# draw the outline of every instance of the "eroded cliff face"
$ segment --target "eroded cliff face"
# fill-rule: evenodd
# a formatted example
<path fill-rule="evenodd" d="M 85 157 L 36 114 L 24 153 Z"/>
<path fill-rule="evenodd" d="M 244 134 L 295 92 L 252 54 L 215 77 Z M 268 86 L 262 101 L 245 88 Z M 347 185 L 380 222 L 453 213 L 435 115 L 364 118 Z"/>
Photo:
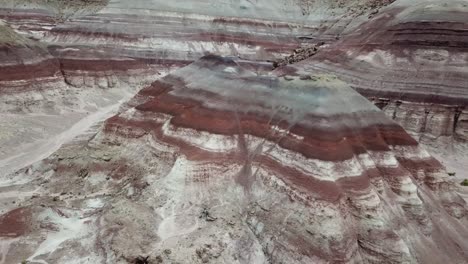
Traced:
<path fill-rule="evenodd" d="M 398 100 L 380 99 L 370 98 L 378 105 L 383 106 L 383 111 L 390 117 L 399 123 L 433 155 L 445 165 L 450 173 L 454 173 L 458 182 L 463 181 L 468 175 L 466 168 L 466 164 L 468 164 L 468 131 L 467 127 L 468 121 L 468 112 L 465 104 L 446 105 L 426 103 L 408 102 Z"/>
<path fill-rule="evenodd" d="M 98 133 L 90 137 L 77 139 L 46 159 L 9 176 L 9 186 L 2 189 L 4 215 L 0 218 L 4 261 L 9 264 L 23 260 L 52 263 L 75 262 L 132 263 L 141 255 L 154 262 L 205 263 L 393 263 L 464 262 L 467 257 L 466 231 L 467 206 L 441 164 L 418 146 L 417 142 L 369 101 L 332 76 L 262 76 L 241 67 L 235 60 L 212 56 L 208 56 L 159 80 L 139 92 L 118 114 L 107 120 Z"/>
<path fill-rule="evenodd" d="M 63 78 L 61 78 L 59 64 L 58 60 L 51 55 L 44 46 L 25 37 L 18 34 L 5 23 L 0 23 L 0 50 L 1 66 L 0 87 L 2 106 L 2 110 L 12 110 L 16 108 L 16 105 L 10 105 L 8 101 L 14 101 L 11 97 L 17 95 L 26 96 L 39 92 L 43 86 L 49 86 L 52 90 L 54 86 L 59 89 L 63 89 Z"/>

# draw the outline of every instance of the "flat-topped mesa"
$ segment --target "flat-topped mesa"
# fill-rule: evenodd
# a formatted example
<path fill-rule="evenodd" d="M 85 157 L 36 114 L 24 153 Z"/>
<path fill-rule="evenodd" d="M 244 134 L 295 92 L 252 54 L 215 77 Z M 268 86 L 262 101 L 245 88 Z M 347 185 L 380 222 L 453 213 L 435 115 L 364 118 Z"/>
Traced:
<path fill-rule="evenodd" d="M 283 70 L 287 72 L 296 71 L 298 75 L 310 72 L 321 72 L 334 74 L 346 82 L 363 95 L 373 100 L 408 131 L 416 135 L 427 135 L 431 140 L 442 137 L 452 137 L 456 140 L 468 141 L 468 114 L 465 108 L 468 103 L 467 72 L 468 61 L 466 55 L 468 40 L 468 8 L 465 1 L 434 1 L 398 1 L 386 8 L 366 23 L 334 44 L 321 49 L 314 57 Z"/>
<path fill-rule="evenodd" d="M 368 150 L 389 150 L 389 145 L 398 145 L 413 146 L 417 144 L 400 126 L 384 117 L 383 113 L 364 98 L 332 77 L 327 76 L 299 78 L 291 78 L 260 77 L 239 67 L 234 61 L 214 56 L 208 56 L 193 64 L 178 71 L 166 78 L 141 91 L 139 96 L 146 96 L 150 99 L 134 108 L 139 111 L 161 113 L 173 116 L 170 125 L 230 136 L 243 133 L 274 142 L 278 140 L 278 144 L 295 152 L 300 152 L 307 157 L 334 161 L 349 159 L 354 155 L 364 153 Z M 212 85 L 219 83 L 223 85 Z"/>
<path fill-rule="evenodd" d="M 447 180 L 447 174 L 441 164 L 426 152 L 398 125 L 386 117 L 377 107 L 333 76 L 259 76 L 239 66 L 235 60 L 210 55 L 157 81 L 150 87 L 143 89 L 128 105 L 128 110 L 108 120 L 98 140 L 115 147 L 130 141 L 146 142 L 160 151 L 177 150 L 177 179 L 183 179 L 187 197 L 191 197 L 201 189 L 209 189 L 210 195 L 199 202 L 206 204 L 215 199 L 225 199 L 229 192 L 220 187 L 243 190 L 244 194 L 236 197 L 243 203 L 262 200 L 267 209 L 249 215 L 248 221 L 263 248 L 273 244 L 277 252 L 265 251 L 267 255 L 289 263 L 303 263 L 314 260 L 328 261 L 338 259 L 346 263 L 392 260 L 398 263 L 427 259 L 425 248 L 434 248 L 438 259 L 466 258 L 463 252 L 439 242 L 445 239 L 451 243 L 462 243 L 464 249 L 468 246 L 457 234 L 448 231 L 451 225 L 458 226 L 466 221 L 466 203 L 453 192 L 455 185 Z M 316 216 L 291 216 L 290 224 L 281 231 L 282 222 L 290 202 L 272 207 L 275 197 L 290 197 L 298 211 L 334 216 L 323 221 L 330 222 L 333 227 L 323 227 Z M 433 206 L 444 212 L 444 221 L 432 221 Z M 409 239 L 408 233 L 413 237 L 433 236 L 435 241 Z M 310 208 L 328 208 L 320 214 Z M 292 260 L 295 254 L 301 254 L 300 260 Z M 274 236 L 281 238 L 281 245 L 275 242 Z"/>

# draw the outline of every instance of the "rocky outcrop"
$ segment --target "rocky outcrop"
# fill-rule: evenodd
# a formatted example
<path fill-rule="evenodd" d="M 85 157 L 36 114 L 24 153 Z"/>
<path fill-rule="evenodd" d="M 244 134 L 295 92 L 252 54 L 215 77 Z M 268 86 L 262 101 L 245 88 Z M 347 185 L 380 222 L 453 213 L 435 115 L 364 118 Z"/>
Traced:
<path fill-rule="evenodd" d="M 10 185 L 1 190 L 3 197 L 9 197 L 1 209 L 9 215 L 20 213 L 29 217 L 13 225 L 8 234 L 13 238 L 0 234 L 9 251 L 4 254 L 7 263 L 23 259 L 61 263 L 70 261 L 126 263 L 141 259 L 186 263 L 206 262 L 219 263 L 393 263 L 462 262 L 467 259 L 466 229 L 467 205 L 457 194 L 457 186 L 450 182 L 442 165 L 419 146 L 417 142 L 376 107 L 335 77 L 327 75 L 312 75 L 263 76 L 241 67 L 236 60 L 214 56 L 208 56 L 169 75 L 142 90 L 115 116 L 107 120 L 97 134 L 70 143 L 45 160 L 9 176 Z M 17 199 L 7 195 L 15 191 Z M 22 211 L 10 211 L 20 207 Z"/>
<path fill-rule="evenodd" d="M 293 54 L 281 59 L 279 59 L 273 62 L 273 65 L 275 68 L 283 66 L 290 64 L 293 64 L 307 59 L 317 54 L 319 47 L 323 45 L 325 43 L 322 43 L 324 42 L 313 45 L 311 45 L 297 49 L 295 49 Z"/>

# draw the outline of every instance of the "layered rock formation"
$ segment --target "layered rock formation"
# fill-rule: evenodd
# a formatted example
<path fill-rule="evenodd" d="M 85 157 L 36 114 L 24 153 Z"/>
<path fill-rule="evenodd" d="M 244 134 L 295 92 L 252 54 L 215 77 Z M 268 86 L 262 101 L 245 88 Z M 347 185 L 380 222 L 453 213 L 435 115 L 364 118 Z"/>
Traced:
<path fill-rule="evenodd" d="M 85 131 L 96 122 L 102 121 L 111 115 L 125 99 L 129 98 L 142 87 L 159 77 L 158 71 L 146 71 L 147 76 L 132 79 L 125 76 L 134 72 L 125 70 L 119 74 L 115 71 L 109 75 L 113 82 L 111 87 L 108 83 L 108 79 L 96 78 L 92 76 L 88 76 L 86 71 L 81 71 L 78 78 L 82 80 L 89 80 L 89 89 L 79 89 L 71 84 L 70 79 L 65 70 L 64 63 L 68 63 L 67 67 L 72 68 L 73 64 L 53 55 L 47 45 L 34 39 L 29 35 L 23 35 L 12 29 L 10 24 L 1 21 L 0 29 L 0 117 L 2 124 L 0 131 L 0 166 L 1 176 L 46 157 L 52 153 L 64 142 Z M 109 91 L 108 87 L 114 88 Z M 82 59 L 81 64 L 85 63 Z"/>
<path fill-rule="evenodd" d="M 459 105 L 466 104 L 467 92 L 465 80 L 466 54 L 465 45 L 468 38 L 466 30 L 468 24 L 465 18 L 468 11 L 468 6 L 465 1 L 453 1 L 449 3 L 437 1 L 421 1 L 416 3 L 407 1 L 400 1 L 382 10 L 379 14 L 333 45 L 314 56 L 313 60 L 305 61 L 297 67 L 309 67 L 336 72 L 341 75 L 361 93 L 368 96 L 386 97 L 415 102 Z"/>
<path fill-rule="evenodd" d="M 352 28 L 368 13 L 392 1 L 349 1 L 345 4 L 340 1 L 313 2 L 309 1 L 244 1 L 236 2 L 202 1 L 180 3 L 155 0 L 123 1 L 78 0 L 18 1 L 2 0 L 0 8 L 0 19 L 6 21 L 5 29 L 16 36 L 17 43 L 2 48 L 1 55 L 6 65 L 0 65 L 0 108 L 3 113 L 4 127 L 0 137 L 0 168 L 18 168 L 26 164 L 19 161 L 34 160 L 26 154 L 51 144 L 44 140 L 57 137 L 59 142 L 69 138 L 73 123 L 83 129 L 106 116 L 111 105 L 117 107 L 120 101 L 173 69 L 186 65 L 209 52 L 222 55 L 235 55 L 245 59 L 243 65 L 259 73 L 272 69 L 272 63 L 264 61 L 283 56 L 304 43 L 333 40 L 348 28 Z M 11 166 L 13 157 L 17 166 Z"/>
<path fill-rule="evenodd" d="M 7 1 L 0 11 L 0 17 L 6 20 L 16 29 L 47 44 L 51 53 L 60 59 L 65 79 L 71 86 L 114 86 L 116 76 L 128 76 L 139 80 L 154 73 L 154 68 L 170 69 L 174 66 L 182 66 L 199 58 L 208 52 L 220 55 L 231 55 L 253 60 L 270 60 L 287 54 L 304 43 L 333 39 L 347 29 L 353 20 L 360 21 L 363 15 L 393 1 L 354 1 L 347 3 L 332 0 L 319 3 L 312 1 L 238 1 L 222 3 L 218 1 L 203 1 L 180 3 L 155 0 L 140 0 L 131 2 L 123 1 Z M 24 6 L 17 3 L 25 2 Z"/>
<path fill-rule="evenodd" d="M 116 115 L 105 122 L 99 133 L 77 139 L 43 161 L 9 176 L 7 185 L 1 189 L 3 214 L 0 220 L 4 263 L 13 263 L 25 259 L 36 262 L 59 263 L 132 263 L 139 255 L 154 262 L 205 263 L 439 263 L 463 263 L 467 258 L 467 204 L 456 194 L 457 186 L 450 182 L 443 166 L 420 147 L 414 139 L 370 102 L 333 76 L 323 75 L 283 76 L 261 76 L 242 67 L 233 59 L 208 56 L 144 88 Z"/>
<path fill-rule="evenodd" d="M 4 111 L 6 106 L 14 95 L 21 94 L 21 96 L 25 96 L 40 92 L 42 87 L 59 88 L 65 88 L 60 85 L 64 82 L 61 78 L 59 63 L 47 50 L 45 47 L 18 34 L 4 23 L 0 23 L 0 28 L 0 64 L 1 69 L 0 74 L 0 88 L 2 107 Z M 14 105 L 7 108 L 15 108 Z"/>
<path fill-rule="evenodd" d="M 467 206 L 444 166 L 418 144 L 430 145 L 458 176 L 465 176 L 468 154 L 466 67 L 466 3 L 462 1 L 353 0 L 301 1 L 184 1 L 143 0 L 131 1 L 90 1 L 86 0 L 2 1 L 0 16 L 0 76 L 0 264 L 27 261 L 34 263 L 142 263 L 146 259 L 154 263 L 465 263 L 468 258 Z M 287 55 L 296 49 L 312 58 L 265 75 L 273 66 L 270 61 Z M 208 53 L 233 56 L 229 58 L 210 56 L 189 64 Z M 334 76 L 334 74 L 373 102 L 368 101 Z M 309 54 L 306 47 L 318 45 L 318 49 Z M 127 104 L 120 104 L 145 87 Z M 190 64 L 157 81 L 164 74 Z"/>
<path fill-rule="evenodd" d="M 466 107 L 468 100 L 468 74 L 466 70 L 468 63 L 466 46 L 468 39 L 468 5 L 466 1 L 398 1 L 392 5 L 383 9 L 371 19 L 337 42 L 323 49 L 313 57 L 291 67 L 300 72 L 322 72 L 335 74 L 350 84 L 353 88 L 373 101 L 388 114 L 387 115 L 398 122 L 417 139 L 436 152 L 445 149 L 448 163 L 458 159 L 453 166 L 454 170 L 464 173 L 460 168 L 468 162 L 468 148 L 466 143 L 468 138 L 468 113 Z"/>

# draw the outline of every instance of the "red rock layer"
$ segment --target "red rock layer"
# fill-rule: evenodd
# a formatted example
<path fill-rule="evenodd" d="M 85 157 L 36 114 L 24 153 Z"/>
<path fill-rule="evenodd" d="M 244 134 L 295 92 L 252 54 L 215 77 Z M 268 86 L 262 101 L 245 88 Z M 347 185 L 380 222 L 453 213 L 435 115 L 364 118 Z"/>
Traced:
<path fill-rule="evenodd" d="M 55 76 L 60 74 L 59 64 L 57 60 L 39 48 L 35 47 L 13 46 L 4 46 L 0 48 L 0 59 L 4 63 L 1 67 L 0 76 L 1 81 L 5 82 L 10 81 L 17 81 L 26 80 L 34 78 L 41 78 Z"/>
<path fill-rule="evenodd" d="M 322 51 L 312 58 L 299 64 L 297 68 L 307 71 L 318 70 L 335 73 L 348 82 L 358 91 L 366 96 L 389 98 L 424 103 L 432 103 L 458 105 L 463 105 L 467 103 L 468 93 L 465 86 L 466 74 L 463 69 L 468 64 L 463 58 L 468 37 L 468 24 L 459 22 L 396 22 L 391 13 L 385 13 L 361 27 L 358 32 L 347 37 L 337 43 Z"/>
<path fill-rule="evenodd" d="M 170 94 L 175 89 L 180 89 L 185 86 L 178 80 L 168 80 L 158 81 L 151 86 L 141 91 L 140 95 L 145 96 L 153 95 L 150 100 L 136 107 L 138 111 L 161 113 L 173 116 L 171 124 L 175 126 L 194 129 L 222 135 L 233 135 L 241 132 L 258 137 L 273 141 L 277 138 L 277 134 L 271 134 L 271 124 L 275 124 L 281 129 L 288 129 L 294 136 L 285 135 L 279 142 L 280 146 L 302 154 L 306 157 L 332 161 L 349 159 L 356 154 L 364 153 L 368 150 L 389 150 L 388 145 L 417 145 L 416 141 L 407 135 L 402 128 L 394 124 L 380 124 L 357 128 L 341 127 L 334 129 L 309 126 L 301 123 L 293 124 L 277 119 L 270 120 L 269 116 L 262 116 L 257 113 L 237 113 L 236 111 L 214 110 L 203 106 L 204 102 L 187 100 L 187 97 L 177 97 Z M 365 118 L 374 119 L 383 118 L 382 113 L 368 113 L 357 115 L 349 115 L 344 114 L 324 117 L 309 115 L 303 116 L 313 124 L 326 123 L 330 118 L 346 123 L 345 119 L 358 118 Z M 224 100 L 218 95 L 207 92 L 204 97 L 216 100 Z M 241 102 L 234 102 L 239 104 L 238 109 L 249 107 Z M 232 121 L 239 117 L 239 124 Z M 195 93 L 201 93 L 197 89 Z M 295 139 L 301 137 L 300 141 Z"/>
<path fill-rule="evenodd" d="M 23 43 L 22 42 L 12 43 L 0 44 L 0 94 L 13 94 L 23 92 L 33 91 L 40 87 L 55 86 L 62 81 L 59 61 L 52 56 L 43 48 L 31 42 Z"/>
<path fill-rule="evenodd" d="M 29 221 L 31 220 L 31 212 L 26 208 L 17 208 L 0 216 L 0 237 L 16 237 L 24 235 L 28 232 Z"/>
<path fill-rule="evenodd" d="M 340 162 L 352 159 L 356 156 L 374 151 L 380 152 L 391 151 L 396 146 L 416 147 L 417 143 L 400 127 L 395 123 L 387 121 L 383 113 L 378 111 L 367 102 L 361 102 L 364 109 L 349 109 L 341 113 L 334 114 L 313 110 L 322 107 L 311 104 L 288 106 L 282 105 L 280 94 L 268 94 L 268 90 L 286 90 L 282 97 L 299 96 L 288 92 L 284 86 L 291 85 L 301 87 L 301 92 L 314 97 L 326 94 L 321 100 L 326 109 L 329 102 L 327 97 L 348 98 L 351 102 L 356 103 L 352 98 L 355 94 L 347 95 L 341 90 L 314 88 L 317 84 L 312 80 L 275 80 L 254 78 L 245 72 L 239 75 L 229 71 L 244 72 L 232 61 L 225 61 L 216 57 L 209 56 L 177 73 L 154 83 L 140 92 L 134 101 L 135 109 L 143 117 L 131 120 L 116 115 L 107 122 L 105 129 L 108 133 L 116 133 L 122 136 L 138 138 L 145 134 L 149 134 L 166 143 L 180 146 L 180 152 L 195 160 L 214 159 L 228 160 L 242 159 L 243 152 L 236 154 L 237 147 L 242 151 L 244 136 L 259 138 L 269 142 L 275 142 L 279 148 L 301 155 L 306 159 L 313 159 L 325 161 Z M 235 149 L 229 149 L 227 154 L 218 153 L 213 155 L 201 146 L 192 145 L 189 138 L 180 138 L 168 135 L 166 129 L 177 131 L 187 129 L 217 135 L 239 141 Z M 320 188 L 333 189 L 335 194 L 329 197 L 318 195 L 323 199 L 335 199 L 340 192 L 338 187 L 331 183 L 330 187 L 326 187 L 328 183 L 311 179 L 298 170 L 281 168 L 281 164 L 267 156 L 261 158 L 260 164 L 269 164 L 285 177 L 291 172 L 293 176 L 288 181 L 295 186 L 315 186 L 319 189 L 308 189 L 307 193 L 321 193 Z M 204 75 L 215 76 L 224 80 L 215 83 L 224 83 L 224 88 L 203 87 L 199 80 L 198 71 Z M 386 176 L 406 175 L 406 169 L 417 170 L 423 167 L 417 163 L 408 163 L 409 168 L 399 167 L 393 172 L 387 169 Z M 435 160 L 431 158 L 426 160 L 430 165 L 424 170 L 437 172 L 443 167 Z M 242 87 L 246 85 L 253 87 L 246 96 L 237 96 L 243 93 Z M 292 114 L 302 107 L 309 110 L 304 113 L 299 113 L 296 120 Z M 160 122 L 149 117 L 154 116 L 170 116 L 170 121 L 163 117 Z M 369 185 L 356 182 L 355 186 L 366 189 Z M 254 111 L 242 110 L 252 108 L 252 103 L 259 107 Z M 345 185 L 353 187 L 353 181 L 360 178 L 354 178 Z M 226 90 L 237 95 L 230 98 L 226 94 Z M 275 107 L 271 106 L 272 101 L 279 103 Z M 342 176 L 348 175 L 344 167 Z M 282 107 L 287 108 L 286 112 L 281 112 Z M 327 86 L 328 79 L 321 85 Z M 397 158 L 403 162 L 404 156 Z"/>

